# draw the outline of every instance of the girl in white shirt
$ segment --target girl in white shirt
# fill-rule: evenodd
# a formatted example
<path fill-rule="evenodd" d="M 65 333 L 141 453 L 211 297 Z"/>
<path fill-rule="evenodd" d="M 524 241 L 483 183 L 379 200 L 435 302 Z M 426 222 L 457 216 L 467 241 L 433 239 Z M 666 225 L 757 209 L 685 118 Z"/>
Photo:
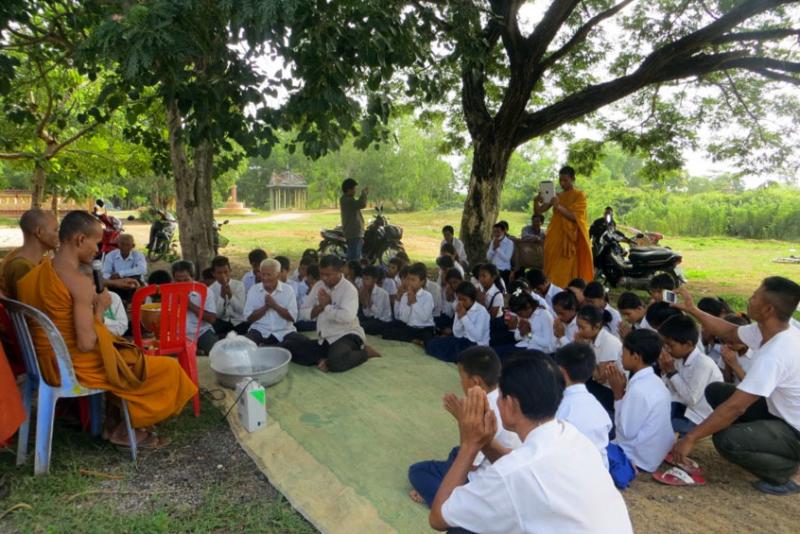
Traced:
<path fill-rule="evenodd" d="M 489 312 L 490 317 L 495 318 L 502 317 L 504 304 L 503 291 L 504 286 L 501 281 L 497 267 L 493 264 L 487 263 L 479 266 L 478 271 L 478 280 L 481 287 L 479 289 L 483 295 L 483 304 Z"/>
<path fill-rule="evenodd" d="M 607 382 L 607 374 L 606 367 L 615 366 L 618 370 L 623 371 L 622 362 L 622 355 L 623 349 L 621 341 L 609 332 L 605 327 L 608 322 L 608 318 L 604 311 L 592 305 L 586 304 L 579 309 L 577 317 L 578 331 L 576 340 L 591 344 L 595 352 L 597 365 L 593 378 L 586 383 L 587 390 L 594 395 L 607 411 L 613 420 L 614 408 L 614 399 L 613 394 Z"/>
<path fill-rule="evenodd" d="M 457 302 L 452 330 L 453 336 L 432 338 L 425 343 L 426 353 L 443 361 L 456 363 L 460 354 L 464 350 L 474 345 L 488 346 L 490 338 L 490 317 L 485 308 L 476 302 L 478 292 L 470 282 L 463 282 L 457 287 L 456 294 Z"/>
<path fill-rule="evenodd" d="M 621 314 L 609 304 L 605 288 L 598 282 L 590 282 L 584 290 L 584 303 L 593 305 L 608 314 L 605 328 L 613 335 L 619 338 L 619 326 L 621 322 Z"/>
<path fill-rule="evenodd" d="M 382 276 L 381 268 L 374 266 L 369 266 L 362 271 L 362 287 L 359 291 L 359 320 L 366 333 L 370 335 L 380 335 L 382 331 L 392 320 L 392 314 L 389 295 L 384 289 L 379 286 Z"/>
<path fill-rule="evenodd" d="M 578 330 L 577 320 L 578 300 L 573 291 L 566 290 L 556 294 L 553 298 L 553 310 L 555 317 L 553 328 L 554 328 L 554 334 L 557 340 L 557 347 L 563 347 L 575 340 Z"/>
<path fill-rule="evenodd" d="M 434 318 L 437 329 L 440 334 L 447 335 L 452 334 L 452 329 L 456 307 L 458 303 L 456 292 L 459 285 L 464 281 L 463 276 L 457 269 L 453 268 L 448 270 L 444 278 L 444 282 L 442 285 L 442 308 L 441 313 L 438 318 Z"/>
<path fill-rule="evenodd" d="M 495 347 L 496 352 L 503 360 L 516 352 L 524 350 L 537 350 L 545 354 L 552 354 L 556 349 L 556 340 L 553 330 L 553 317 L 548 310 L 535 299 L 522 287 L 517 287 L 509 301 L 509 312 L 506 317 L 506 323 L 508 328 L 513 331 L 515 343 Z"/>

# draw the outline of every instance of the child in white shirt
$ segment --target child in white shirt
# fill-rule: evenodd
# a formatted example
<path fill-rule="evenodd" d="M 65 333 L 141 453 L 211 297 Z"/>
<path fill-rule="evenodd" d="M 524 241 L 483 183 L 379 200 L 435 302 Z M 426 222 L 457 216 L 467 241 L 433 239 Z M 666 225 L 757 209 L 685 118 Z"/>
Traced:
<path fill-rule="evenodd" d="M 548 308 L 552 313 L 553 310 L 553 297 L 564 290 L 551 283 L 542 270 L 538 269 L 529 269 L 524 275 L 530 286 L 536 294 L 543 298 L 547 304 Z"/>
<path fill-rule="evenodd" d="M 302 281 L 297 284 L 295 289 L 298 307 L 298 310 L 302 309 L 307 298 L 309 298 L 309 292 L 312 287 L 319 282 L 320 278 L 319 265 L 312 263 L 305 268 L 305 274 Z M 311 332 L 316 331 L 316 320 L 304 320 L 299 318 L 294 324 L 298 332 Z"/>
<path fill-rule="evenodd" d="M 619 312 L 626 322 L 621 322 L 618 328 L 618 334 L 621 340 L 631 331 L 638 329 L 652 329 L 647 322 L 646 316 L 647 308 L 641 298 L 633 292 L 623 292 L 617 301 Z"/>
<path fill-rule="evenodd" d="M 434 322 L 433 317 L 434 301 L 432 295 L 422 287 L 426 277 L 426 266 L 421 263 L 416 263 L 408 268 L 405 278 L 402 280 L 403 286 L 398 292 L 398 300 L 396 306 L 395 320 L 383 330 L 383 339 L 413 342 L 417 344 L 422 344 L 434 336 Z"/>
<path fill-rule="evenodd" d="M 615 366 L 618 370 L 623 371 L 621 359 L 623 350 L 621 341 L 606 329 L 607 316 L 604 311 L 590 304 L 586 304 L 579 309 L 577 317 L 578 329 L 577 340 L 590 344 L 593 348 L 595 353 L 597 366 L 593 378 L 587 382 L 587 388 L 598 400 L 613 419 L 614 403 L 613 395 L 605 378 L 605 369 L 609 366 Z"/>
<path fill-rule="evenodd" d="M 609 314 L 605 327 L 612 335 L 619 337 L 619 328 L 621 321 L 621 314 L 608 303 L 606 291 L 600 282 L 590 282 L 584 290 L 584 303 L 593 305 Z"/>
<path fill-rule="evenodd" d="M 449 269 L 445 275 L 442 287 L 442 312 L 439 317 L 434 319 L 436 327 L 440 334 L 447 335 L 452 334 L 452 329 L 456 307 L 458 303 L 456 295 L 456 291 L 459 285 L 464 281 L 463 276 L 457 269 Z"/>
<path fill-rule="evenodd" d="M 108 330 L 117 336 L 123 336 L 127 330 L 129 323 L 125 307 L 120 296 L 114 292 L 109 292 L 111 299 L 111 306 L 103 313 L 103 321 Z"/>
<path fill-rule="evenodd" d="M 546 354 L 552 354 L 556 349 L 556 341 L 553 329 L 553 318 L 549 311 L 521 287 L 518 287 L 511 296 L 509 303 L 510 313 L 507 318 L 507 327 L 513 331 L 516 343 L 510 346 L 506 345 L 495 347 L 498 354 L 503 360 L 514 353 L 523 350 L 536 350 Z"/>
<path fill-rule="evenodd" d="M 553 312 L 555 316 L 553 328 L 557 343 L 557 347 L 562 347 L 574 341 L 578 332 L 577 317 L 577 313 L 579 306 L 578 300 L 573 291 L 565 290 L 553 297 Z"/>
<path fill-rule="evenodd" d="M 663 378 L 672 395 L 672 424 L 674 431 L 684 435 L 708 417 L 713 410 L 705 398 L 706 387 L 713 382 L 723 382 L 721 370 L 710 357 L 697 348 L 699 330 L 695 322 L 688 316 L 681 314 L 668 319 L 659 328 L 659 333 L 663 338 L 665 351 L 658 360 Z"/>
<path fill-rule="evenodd" d="M 571 423 L 596 446 L 603 460 L 604 465 L 608 468 L 607 448 L 613 424 L 606 411 L 593 395 L 587 391 L 585 384 L 592 377 L 596 364 L 594 352 L 590 346 L 584 343 L 573 342 L 557 350 L 555 354 L 555 360 L 560 368 L 566 384 L 563 398 L 556 413 L 556 419 Z"/>
<path fill-rule="evenodd" d="M 754 352 L 748 346 L 743 343 L 731 344 L 733 343 L 727 343 L 722 345 L 720 362 L 718 362 L 719 366 L 722 371 L 725 382 L 732 383 L 738 385 L 744 378 L 752 365 Z M 724 317 L 726 321 L 740 326 L 745 326 L 751 324 L 748 318 L 733 314 Z"/>
<path fill-rule="evenodd" d="M 488 346 L 490 341 L 490 318 L 488 313 L 482 305 L 476 302 L 477 292 L 473 285 L 468 282 L 462 282 L 456 290 L 457 304 L 455 310 L 455 316 L 452 329 L 454 335 L 435 337 L 427 341 L 425 345 L 426 353 L 443 361 L 454 363 L 458 361 L 458 357 L 461 352 L 474 345 Z"/>
<path fill-rule="evenodd" d="M 360 262 L 356 260 L 349 260 L 345 265 L 342 272 L 345 278 L 353 284 L 357 289 L 361 289 L 363 281 L 362 280 L 362 268 Z"/>
<path fill-rule="evenodd" d="M 370 335 L 380 335 L 384 328 L 392 322 L 392 315 L 389 295 L 383 288 L 378 285 L 383 275 L 380 267 L 370 266 L 364 269 L 361 274 L 362 287 L 359 291 L 359 317 L 360 323 L 365 332 Z"/>
<path fill-rule="evenodd" d="M 248 261 L 251 267 L 251 270 L 245 273 L 241 281 L 244 285 L 245 295 L 253 285 L 260 282 L 260 265 L 268 256 L 264 250 L 260 249 L 254 249 L 248 253 Z"/>
<path fill-rule="evenodd" d="M 514 251 L 514 245 L 510 238 L 508 238 L 505 225 L 501 223 L 497 223 L 493 226 L 492 235 L 492 240 L 489 245 L 486 256 L 488 261 L 495 265 L 500 273 L 503 279 L 507 281 L 511 268 L 511 262 Z"/>
<path fill-rule="evenodd" d="M 504 298 L 503 295 L 503 286 L 497 267 L 492 264 L 481 264 L 478 268 L 478 280 L 480 287 L 478 288 L 483 294 L 482 302 L 492 318 L 503 317 Z"/>

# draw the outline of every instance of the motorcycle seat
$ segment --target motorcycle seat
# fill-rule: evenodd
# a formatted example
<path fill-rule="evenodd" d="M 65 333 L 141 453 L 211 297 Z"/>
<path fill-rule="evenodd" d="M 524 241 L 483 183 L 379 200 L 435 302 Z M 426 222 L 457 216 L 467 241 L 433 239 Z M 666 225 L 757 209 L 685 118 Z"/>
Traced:
<path fill-rule="evenodd" d="M 342 231 L 338 229 L 332 230 L 324 230 L 322 233 L 325 238 L 335 240 L 339 240 L 344 241 L 344 235 Z"/>
<path fill-rule="evenodd" d="M 661 247 L 639 247 L 630 249 L 629 256 L 630 261 L 635 262 L 649 262 L 666 260 L 674 256 L 675 254 L 672 250 Z"/>

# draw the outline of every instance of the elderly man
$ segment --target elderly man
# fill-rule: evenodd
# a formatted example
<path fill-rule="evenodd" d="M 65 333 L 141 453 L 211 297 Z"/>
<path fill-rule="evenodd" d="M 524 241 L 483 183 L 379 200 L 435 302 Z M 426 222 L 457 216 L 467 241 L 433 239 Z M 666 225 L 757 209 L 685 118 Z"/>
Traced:
<path fill-rule="evenodd" d="M 131 284 L 126 287 L 119 284 L 111 285 L 110 289 L 120 295 L 123 301 L 129 301 L 134 291 L 144 279 L 147 273 L 147 264 L 145 256 L 140 252 L 134 250 L 135 244 L 133 236 L 129 234 L 121 234 L 118 239 L 119 248 L 106 254 L 102 269 L 105 280 L 127 280 Z M 136 281 L 135 285 L 129 281 Z"/>
<path fill-rule="evenodd" d="M 246 336 L 261 346 L 270 345 L 276 345 L 285 341 L 294 335 L 305 339 L 302 335 L 296 334 L 295 322 L 298 314 L 296 295 L 292 287 L 280 280 L 281 266 L 277 260 L 272 258 L 261 261 L 260 272 L 261 283 L 255 285 L 248 291 L 244 309 L 244 316 L 250 327 Z"/>
<path fill-rule="evenodd" d="M 19 224 L 23 234 L 23 245 L 9 253 L 3 261 L 0 267 L 2 273 L 0 289 L 10 298 L 17 299 L 17 282 L 31 270 L 40 263 L 45 255 L 58 247 L 59 243 L 58 237 L 59 225 L 57 220 L 53 213 L 37 209 L 32 209 L 27 211 L 21 216 Z"/>

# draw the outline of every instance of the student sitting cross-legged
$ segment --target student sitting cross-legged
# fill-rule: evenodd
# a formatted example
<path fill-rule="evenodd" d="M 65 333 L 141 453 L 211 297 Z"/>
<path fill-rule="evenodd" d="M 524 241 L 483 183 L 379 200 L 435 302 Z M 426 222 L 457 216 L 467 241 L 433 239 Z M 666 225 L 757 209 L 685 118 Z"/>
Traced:
<path fill-rule="evenodd" d="M 607 313 L 610 320 L 606 323 L 605 328 L 614 336 L 619 337 L 619 326 L 621 322 L 621 313 L 611 306 L 608 301 L 606 290 L 600 282 L 593 281 L 588 284 L 584 290 L 584 303 L 593 305 Z"/>
<path fill-rule="evenodd" d="M 297 294 L 298 310 L 302 309 L 306 299 L 310 290 L 320 279 L 320 272 L 318 264 L 311 264 L 306 267 L 304 279 L 298 286 L 301 292 Z M 316 320 L 304 320 L 299 318 L 294 324 L 298 332 L 311 332 L 316 330 Z"/>
<path fill-rule="evenodd" d="M 191 292 L 186 317 L 186 334 L 191 336 L 198 331 L 197 346 L 198 353 L 208 355 L 218 340 L 217 336 L 212 326 L 216 320 L 216 302 L 212 295 L 207 295 L 203 307 L 202 320 L 198 326 L 198 318 L 200 302 L 200 295 L 195 292 Z M 180 260 L 173 263 L 171 267 L 174 282 L 193 282 L 195 268 L 192 262 L 184 260 Z"/>
<path fill-rule="evenodd" d="M 426 353 L 446 362 L 456 362 L 460 353 L 473 345 L 489 346 L 490 319 L 488 312 L 480 303 L 476 302 L 477 292 L 474 286 L 468 282 L 462 282 L 455 291 L 458 302 L 455 309 L 455 315 L 452 330 L 453 335 L 430 338 L 425 344 Z"/>
<path fill-rule="evenodd" d="M 552 354 L 556 348 L 556 341 L 553 329 L 553 318 L 548 310 L 521 287 L 517 287 L 509 300 L 509 313 L 506 318 L 507 329 L 513 330 L 515 344 L 494 347 L 503 361 L 516 352 L 527 349 L 540 351 L 545 354 Z"/>
<path fill-rule="evenodd" d="M 631 332 L 623 339 L 623 368 L 630 373 L 630 378 L 626 378 L 622 371 L 613 366 L 606 369 L 607 378 L 613 392 L 615 401 L 615 438 L 608 448 L 612 474 L 618 487 L 625 488 L 635 475 L 620 477 L 625 471 L 620 468 L 615 474 L 614 463 L 621 465 L 629 462 L 638 469 L 653 473 L 660 465 L 675 441 L 675 437 L 671 424 L 671 398 L 668 390 L 659 377 L 655 375 L 653 368 L 662 350 L 662 343 L 658 333 L 647 329 L 639 329 Z"/>
<path fill-rule="evenodd" d="M 523 357 L 508 362 L 501 371 L 497 404 L 502 420 L 501 424 L 492 412 L 484 391 L 476 387 L 470 389 L 466 399 L 459 404 L 460 447 L 433 500 L 429 517 L 430 526 L 436 530 L 459 529 L 479 533 L 576 532 L 631 533 L 632 529 L 625 503 L 613 483 L 595 446 L 572 425 L 554 419 L 562 397 L 563 379 L 557 366 L 549 357 L 541 356 Z M 499 424 L 518 435 L 523 445 L 511 451 L 498 448 L 493 437 Z M 482 452 L 492 463 L 479 477 L 466 481 L 477 452 Z"/>
<path fill-rule="evenodd" d="M 248 292 L 244 312 L 246 320 L 251 324 L 246 336 L 260 346 L 275 345 L 282 343 L 290 334 L 298 335 L 294 323 L 298 315 L 297 303 L 295 293 L 290 285 L 280 280 L 281 266 L 277 259 L 267 259 L 262 262 L 260 269 L 260 283 L 253 286 Z"/>
<path fill-rule="evenodd" d="M 217 256 L 212 261 L 211 266 L 214 282 L 209 286 L 208 297 L 215 299 L 217 312 L 214 330 L 218 335 L 223 337 L 234 329 L 237 334 L 245 334 L 249 329 L 249 325 L 245 320 L 244 311 L 246 295 L 243 282 L 231 278 L 230 262 L 226 256 Z"/>
<path fill-rule="evenodd" d="M 423 288 L 426 275 L 424 264 L 414 264 L 408 268 L 406 275 L 402 281 L 404 285 L 398 291 L 398 300 L 395 310 L 395 320 L 383 330 L 383 339 L 423 343 L 434 336 L 434 322 L 433 318 L 434 302 L 432 295 Z"/>
<path fill-rule="evenodd" d="M 624 292 L 619 297 L 617 303 L 619 312 L 624 320 L 624 322 L 620 322 L 617 332 L 621 339 L 625 337 L 630 332 L 637 329 L 651 329 L 646 319 L 647 308 L 641 298 L 633 292 Z"/>
<path fill-rule="evenodd" d="M 593 378 L 587 382 L 587 388 L 598 400 L 613 419 L 614 402 L 613 395 L 605 379 L 604 369 L 613 365 L 622 371 L 622 344 L 620 340 L 609 332 L 605 327 L 608 317 L 604 311 L 588 304 L 581 307 L 577 315 L 578 327 L 577 340 L 590 344 L 594 350 L 597 362 L 597 366 Z"/>
<path fill-rule="evenodd" d="M 572 291 L 566 290 L 561 292 L 553 297 L 553 312 L 555 316 L 553 326 L 557 347 L 562 347 L 574 341 L 578 331 L 577 314 L 579 306 L 578 299 Z"/>
<path fill-rule="evenodd" d="M 574 426 L 596 446 L 601 455 L 604 465 L 608 468 L 607 448 L 612 427 L 612 422 L 604 408 L 593 395 L 589 393 L 585 385 L 588 380 L 592 378 L 596 366 L 595 355 L 592 347 L 584 343 L 573 342 L 557 350 L 555 354 L 555 360 L 560 368 L 566 385 L 563 398 L 556 413 L 556 419 L 568 422 Z"/>
<path fill-rule="evenodd" d="M 689 317 L 682 314 L 666 320 L 659 328 L 659 333 L 662 337 L 665 350 L 659 359 L 659 364 L 663 378 L 673 397 L 672 423 L 674 431 L 683 435 L 700 423 L 710 415 L 712 410 L 704 395 L 706 387 L 711 383 L 723 381 L 722 373 L 716 363 L 696 346 L 699 333 L 697 324 Z"/>
<path fill-rule="evenodd" d="M 383 277 L 380 267 L 374 266 L 368 266 L 361 272 L 362 287 L 359 291 L 360 315 L 359 314 L 360 323 L 367 335 L 380 335 L 384 328 L 392 322 L 392 315 L 389 294 L 379 285 Z"/>
<path fill-rule="evenodd" d="M 442 287 L 442 312 L 439 317 L 434 319 L 437 329 L 442 334 L 447 335 L 452 334 L 452 329 L 456 307 L 458 303 L 456 292 L 458 287 L 464 280 L 462 273 L 454 268 L 448 270 L 444 276 L 444 283 Z"/>
<path fill-rule="evenodd" d="M 500 361 L 490 347 L 470 347 L 458 355 L 458 371 L 462 389 L 465 394 L 475 385 L 486 393 L 488 403 L 498 422 L 497 430 L 494 437 L 499 448 L 514 449 L 522 445 L 517 435 L 503 428 L 500 414 L 497 408 L 497 384 L 501 369 Z M 458 453 L 458 446 L 451 450 L 447 460 L 443 461 L 425 461 L 414 464 L 409 468 L 408 477 L 413 489 L 409 496 L 417 502 L 424 503 L 430 507 L 443 478 Z M 480 452 L 475 457 L 467 478 L 473 479 L 488 468 L 491 462 Z M 452 415 L 457 416 L 459 401 L 451 392 L 443 398 L 444 406 Z"/>

